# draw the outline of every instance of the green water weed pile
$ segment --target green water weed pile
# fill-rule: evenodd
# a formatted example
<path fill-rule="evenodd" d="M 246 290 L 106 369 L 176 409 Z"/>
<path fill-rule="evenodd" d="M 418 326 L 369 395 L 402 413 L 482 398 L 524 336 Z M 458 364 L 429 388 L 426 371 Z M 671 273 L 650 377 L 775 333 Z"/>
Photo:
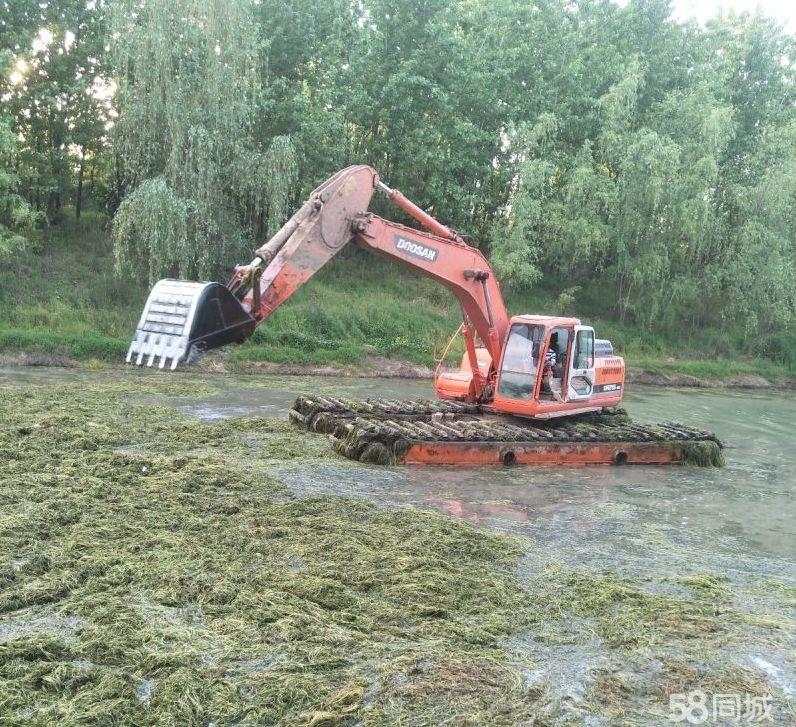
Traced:
<path fill-rule="evenodd" d="M 531 652 L 518 659 L 505 645 L 528 633 L 541 644 L 578 643 L 571 624 L 583 621 L 617 665 L 663 647 L 679 649 L 680 661 L 659 677 L 649 699 L 665 713 L 666 682 L 676 672 L 678 685 L 724 683 L 714 667 L 696 669 L 701 657 L 733 642 L 740 620 L 720 579 L 707 574 L 683 580 L 686 596 L 650 595 L 639 584 L 610 573 L 594 573 L 561 566 L 520 578 L 517 564 L 525 544 L 439 515 L 411 509 L 391 510 L 333 495 L 296 499 L 269 472 L 272 465 L 291 461 L 321 462 L 335 456 L 326 438 L 297 431 L 284 420 L 252 417 L 207 423 L 190 419 L 161 404 L 140 402 L 218 392 L 214 384 L 189 375 L 162 378 L 156 374 L 6 388 L 0 406 L 0 713 L 8 724 L 305 724 L 516 724 L 542 718 L 549 706 L 549 692 L 528 681 L 527 670 L 544 665 Z M 625 714 L 634 698 L 616 668 L 606 676 L 596 672 L 591 700 L 595 713 Z"/>
<path fill-rule="evenodd" d="M 498 642 L 522 617 L 522 593 L 511 569 L 517 545 L 438 516 L 410 511 L 388 512 L 367 504 L 330 497 L 294 500 L 262 468 L 267 461 L 320 457 L 327 446 L 323 439 L 302 436 L 280 421 L 252 418 L 208 424 L 185 419 L 169 409 L 126 403 L 130 386 L 110 384 L 89 391 L 78 386 L 5 392 L 1 446 L 2 482 L 0 613 L 6 634 L 15 624 L 23 635 L 0 643 L 0 710 L 20 723 L 99 721 L 178 724 L 223 721 L 330 723 L 366 709 L 375 721 L 414 702 L 414 683 L 451 670 L 472 675 L 468 687 L 457 683 L 458 705 L 443 700 L 437 709 L 485 716 L 523 712 L 523 697 L 500 658 Z M 244 454 L 254 458 L 251 467 L 239 465 Z M 492 674 L 486 687 L 476 675 Z"/>

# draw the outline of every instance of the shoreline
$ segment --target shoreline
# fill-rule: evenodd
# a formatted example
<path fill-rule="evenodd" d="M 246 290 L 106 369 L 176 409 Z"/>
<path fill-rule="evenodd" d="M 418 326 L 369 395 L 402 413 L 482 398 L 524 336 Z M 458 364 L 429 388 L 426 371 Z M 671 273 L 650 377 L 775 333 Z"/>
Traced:
<path fill-rule="evenodd" d="M 308 376 L 354 378 L 371 378 L 417 380 L 432 380 L 434 372 L 429 366 L 375 356 L 368 357 L 364 363 L 355 365 L 321 365 L 231 361 L 221 356 L 210 356 L 196 365 L 195 371 L 210 374 L 261 374 L 279 376 Z M 626 373 L 626 383 L 665 387 L 725 390 L 793 391 L 796 386 L 796 380 L 771 381 L 762 376 L 749 374 L 733 375 L 725 379 L 702 378 L 682 373 L 659 373 L 628 366 Z M 102 361 L 86 361 L 58 355 L 45 355 L 21 352 L 13 354 L 0 353 L 0 366 L 27 368 L 61 368 L 103 371 L 127 368 L 125 364 Z"/>

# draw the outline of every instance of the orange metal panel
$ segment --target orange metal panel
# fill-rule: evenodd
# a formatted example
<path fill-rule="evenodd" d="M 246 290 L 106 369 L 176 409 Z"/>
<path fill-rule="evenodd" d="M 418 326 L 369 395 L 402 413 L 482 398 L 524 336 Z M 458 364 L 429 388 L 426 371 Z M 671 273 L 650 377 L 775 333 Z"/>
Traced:
<path fill-rule="evenodd" d="M 447 442 L 441 443 L 426 442 L 413 444 L 402 457 L 402 462 L 408 464 L 496 465 L 501 464 L 570 465 L 611 464 L 673 464 L 682 461 L 682 446 L 676 442 L 666 443 L 653 442 L 635 443 L 631 442 L 591 443 L 504 443 L 482 442 Z"/>
<path fill-rule="evenodd" d="M 612 383 L 624 384 L 625 374 L 625 364 L 623 358 L 616 356 L 605 358 L 597 358 L 595 361 L 595 385 L 602 385 Z"/>

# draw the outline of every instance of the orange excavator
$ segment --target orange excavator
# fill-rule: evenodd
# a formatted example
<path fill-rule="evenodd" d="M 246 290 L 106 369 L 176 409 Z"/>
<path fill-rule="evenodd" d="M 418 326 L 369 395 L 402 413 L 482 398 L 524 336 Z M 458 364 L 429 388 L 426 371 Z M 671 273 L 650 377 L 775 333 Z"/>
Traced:
<path fill-rule="evenodd" d="M 349 242 L 385 256 L 441 283 L 453 293 L 461 306 L 464 352 L 458 370 L 436 369 L 435 388 L 441 403 L 409 406 L 404 402 L 369 403 L 299 397 L 292 419 L 311 428 L 322 419 L 326 430 L 350 441 L 353 422 L 381 430 L 394 424 L 392 450 L 365 457 L 373 461 L 480 462 L 671 462 L 684 460 L 683 452 L 661 436 L 638 434 L 634 448 L 630 433 L 606 446 L 605 426 L 632 426 L 614 410 L 623 397 L 625 366 L 608 341 L 595 338 L 595 331 L 576 318 L 538 315 L 508 315 L 497 277 L 483 253 L 381 180 L 373 167 L 361 165 L 348 167 L 326 180 L 268 242 L 258 248 L 251 263 L 236 267 L 227 285 L 162 279 L 152 288 L 127 356 L 127 362 L 172 368 L 194 362 L 206 351 L 244 340 Z M 377 190 L 422 227 L 416 230 L 368 212 L 372 196 Z M 370 450 L 390 438 L 384 431 L 363 435 Z M 681 428 L 681 443 L 696 439 Z M 422 444 L 411 453 L 406 441 Z M 566 424 L 553 427 L 550 422 L 561 418 Z M 485 425 L 490 433 L 471 431 Z M 469 441 L 470 448 L 452 447 Z M 368 411 L 377 415 L 366 422 Z M 513 437 L 507 450 L 505 437 Z"/>

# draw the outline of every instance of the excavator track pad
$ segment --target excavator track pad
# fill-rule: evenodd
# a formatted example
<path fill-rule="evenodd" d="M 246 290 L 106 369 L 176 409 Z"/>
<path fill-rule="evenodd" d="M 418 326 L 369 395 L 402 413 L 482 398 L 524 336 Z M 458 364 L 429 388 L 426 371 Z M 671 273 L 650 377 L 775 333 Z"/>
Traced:
<path fill-rule="evenodd" d="M 721 466 L 723 445 L 713 433 L 676 423 L 638 424 L 632 422 L 624 409 L 613 409 L 555 420 L 533 420 L 490 413 L 485 406 L 450 401 L 366 399 L 356 400 L 316 396 L 299 396 L 290 412 L 291 421 L 302 428 L 331 435 L 336 451 L 352 459 L 377 464 L 511 465 L 516 464 L 565 464 L 692 464 L 704 466 Z"/>
<path fill-rule="evenodd" d="M 250 336 L 255 326 L 255 321 L 226 287 L 216 282 L 198 282 L 164 279 L 156 283 L 147 300 L 126 359 L 128 363 L 151 366 L 157 362 L 160 368 L 168 367 L 173 370 L 180 364 L 196 362 L 204 352 L 230 343 L 243 341 Z"/>

